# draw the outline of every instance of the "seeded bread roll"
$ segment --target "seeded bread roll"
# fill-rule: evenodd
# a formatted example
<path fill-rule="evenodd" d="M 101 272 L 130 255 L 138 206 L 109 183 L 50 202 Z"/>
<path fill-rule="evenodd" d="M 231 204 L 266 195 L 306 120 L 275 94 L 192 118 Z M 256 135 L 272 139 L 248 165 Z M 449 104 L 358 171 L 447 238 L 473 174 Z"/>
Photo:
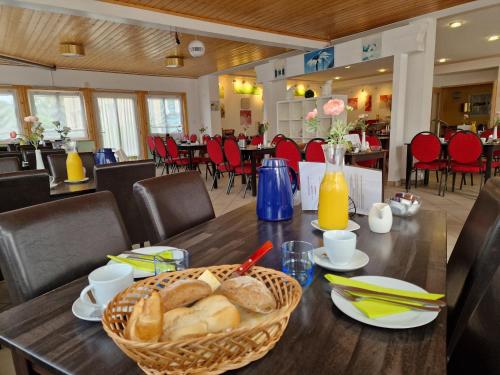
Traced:
<path fill-rule="evenodd" d="M 165 312 L 180 307 L 187 306 L 195 302 L 212 294 L 212 290 L 209 284 L 200 280 L 190 279 L 192 280 L 178 280 L 164 289 L 160 292 L 163 310 Z"/>
<path fill-rule="evenodd" d="M 272 294 L 263 283 L 256 279 L 248 276 L 241 276 L 234 278 L 228 279 L 223 282 L 217 291 L 227 297 L 230 302 L 254 312 L 268 314 L 276 309 L 276 302 Z"/>

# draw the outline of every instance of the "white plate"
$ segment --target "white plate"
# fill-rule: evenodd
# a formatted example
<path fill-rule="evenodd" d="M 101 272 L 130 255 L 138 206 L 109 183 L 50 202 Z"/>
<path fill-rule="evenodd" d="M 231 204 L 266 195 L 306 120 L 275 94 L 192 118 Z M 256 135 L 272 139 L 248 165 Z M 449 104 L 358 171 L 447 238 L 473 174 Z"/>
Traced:
<path fill-rule="evenodd" d="M 80 319 L 88 321 L 97 322 L 101 322 L 102 313 L 95 309 L 89 306 L 82 302 L 80 298 L 76 299 L 72 306 L 72 311 L 75 316 Z"/>
<path fill-rule="evenodd" d="M 346 228 L 343 230 L 350 231 L 354 231 L 360 229 L 360 225 L 355 222 L 351 220 L 348 220 L 348 223 L 347 228 Z M 324 229 L 319 226 L 318 221 L 319 220 L 313 220 L 312 222 L 311 220 L 311 225 L 316 229 L 320 230 L 321 231 L 326 231 L 329 229 Z"/>
<path fill-rule="evenodd" d="M 425 325 L 433 321 L 438 316 L 439 312 L 425 311 L 419 311 L 413 310 L 397 314 L 390 315 L 374 319 L 369 318 L 359 310 L 348 300 L 332 291 L 331 296 L 332 300 L 336 307 L 348 316 L 363 323 L 374 326 L 393 329 L 405 329 L 417 327 Z M 400 280 L 392 278 L 379 276 L 359 276 L 352 279 L 384 287 L 419 292 L 428 292 L 416 285 Z"/>
<path fill-rule="evenodd" d="M 64 180 L 65 183 L 71 183 L 69 184 L 73 183 L 73 184 L 86 182 L 91 178 L 87 177 L 83 178 L 85 179 L 77 180 Z"/>
<path fill-rule="evenodd" d="M 171 250 L 175 252 L 177 249 L 172 247 L 164 246 L 153 246 L 151 247 L 146 247 L 133 250 L 131 251 L 139 254 L 152 255 L 157 254 L 167 250 Z M 154 273 L 136 269 L 134 267 L 134 278 L 144 278 L 154 276 Z M 128 254 L 120 254 L 119 257 L 128 257 Z M 109 260 L 107 264 L 112 264 L 116 263 L 115 261 Z"/>
<path fill-rule="evenodd" d="M 369 263 L 369 258 L 367 254 L 357 249 L 356 249 L 352 258 L 350 262 L 346 264 L 339 265 L 331 262 L 326 254 L 326 248 L 324 247 L 313 249 L 314 259 L 314 263 L 322 267 L 333 271 L 346 272 L 356 270 L 361 268 L 365 266 Z"/>

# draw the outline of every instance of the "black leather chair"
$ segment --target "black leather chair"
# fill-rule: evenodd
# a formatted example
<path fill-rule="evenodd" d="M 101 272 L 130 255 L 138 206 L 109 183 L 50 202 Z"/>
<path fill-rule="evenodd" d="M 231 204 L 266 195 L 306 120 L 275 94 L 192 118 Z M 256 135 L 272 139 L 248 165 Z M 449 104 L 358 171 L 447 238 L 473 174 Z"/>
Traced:
<path fill-rule="evenodd" d="M 149 240 L 143 221 L 140 218 L 140 213 L 136 202 L 133 195 L 133 186 L 135 182 L 146 179 L 153 178 L 156 172 L 154 161 L 144 160 L 136 161 L 99 165 L 95 166 L 94 173 L 97 191 L 111 191 L 114 195 L 123 218 L 130 238 L 133 244 L 141 244 Z"/>
<path fill-rule="evenodd" d="M 471 286 L 481 274 L 480 270 L 475 270 L 474 266 L 478 258 L 482 253 L 491 251 L 491 238 L 499 231 L 500 209 L 500 177 L 494 177 L 489 179 L 481 191 L 472 209 L 469 214 L 456 243 L 447 265 L 447 290 L 446 294 L 448 309 L 448 339 L 454 330 L 458 319 L 462 313 L 463 303 L 467 298 L 467 294 Z"/>
<path fill-rule="evenodd" d="M 28 163 L 29 169 L 36 169 L 36 159 L 35 150 L 27 150 L 25 151 L 24 152 L 24 157 L 26 162 Z M 60 150 L 56 150 L 50 149 L 52 150 L 40 150 L 41 152 L 42 158 L 45 168 L 49 169 L 48 168 L 48 160 L 47 162 L 48 155 L 55 155 L 53 154 L 65 155 L 65 150 L 59 149 Z"/>
<path fill-rule="evenodd" d="M 118 254 L 131 248 L 130 241 L 113 195 L 109 192 L 100 192 L 51 202 L 0 214 L 0 262 L 8 287 L 12 302 L 18 304 L 86 275 L 94 269 L 105 264 L 107 254 Z"/>
<path fill-rule="evenodd" d="M 19 164 L 22 168 L 23 156 L 22 158 L 22 153 L 18 151 L 9 151 L 7 152 L 0 152 L 0 158 L 6 158 L 15 157 L 18 159 L 19 163 Z"/>
<path fill-rule="evenodd" d="M 134 184 L 134 194 L 147 229 L 151 243 L 156 243 L 209 220 L 215 217 L 213 207 L 204 182 L 199 173 L 194 171 L 163 176 L 141 181 Z"/>
<path fill-rule="evenodd" d="M 16 172 L 21 170 L 21 166 L 17 157 L 13 156 L 14 157 L 8 157 L 0 158 L 0 173 L 3 173 Z"/>
<path fill-rule="evenodd" d="M 47 163 L 46 167 L 49 169 L 50 175 L 54 177 L 54 182 L 59 182 L 63 181 L 67 179 L 66 161 L 67 155 L 64 153 L 60 154 L 49 154 L 47 157 Z M 86 176 L 92 179 L 94 176 L 93 170 L 95 165 L 94 153 L 90 152 L 79 153 L 83 166 L 86 171 Z"/>
<path fill-rule="evenodd" d="M 4 212 L 34 205 L 50 201 L 50 195 L 49 176 L 46 170 L 35 170 L 33 171 L 26 171 L 6 173 L 0 174 L 0 212 Z"/>

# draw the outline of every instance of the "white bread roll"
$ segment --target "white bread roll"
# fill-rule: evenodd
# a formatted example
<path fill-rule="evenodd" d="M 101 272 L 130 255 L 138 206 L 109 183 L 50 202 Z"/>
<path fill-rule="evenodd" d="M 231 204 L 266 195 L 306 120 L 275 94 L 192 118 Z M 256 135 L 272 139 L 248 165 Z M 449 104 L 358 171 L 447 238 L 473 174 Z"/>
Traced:
<path fill-rule="evenodd" d="M 149 298 L 145 299 L 143 298 L 135 304 L 134 308 L 128 322 L 126 329 L 126 336 L 131 340 L 146 342 L 157 342 L 162 334 L 162 321 L 163 317 L 161 309 L 161 300 L 158 292 L 153 292 Z"/>
<path fill-rule="evenodd" d="M 272 294 L 262 282 L 254 278 L 247 276 L 242 276 L 225 280 L 218 289 L 218 292 L 227 297 L 229 301 L 237 305 L 252 311 L 266 314 L 276 310 L 276 302 Z"/>
<path fill-rule="evenodd" d="M 165 312 L 180 307 L 187 306 L 199 300 L 212 294 L 212 290 L 209 284 L 203 281 L 194 279 L 187 280 L 179 280 L 165 288 L 160 292 L 163 310 Z"/>

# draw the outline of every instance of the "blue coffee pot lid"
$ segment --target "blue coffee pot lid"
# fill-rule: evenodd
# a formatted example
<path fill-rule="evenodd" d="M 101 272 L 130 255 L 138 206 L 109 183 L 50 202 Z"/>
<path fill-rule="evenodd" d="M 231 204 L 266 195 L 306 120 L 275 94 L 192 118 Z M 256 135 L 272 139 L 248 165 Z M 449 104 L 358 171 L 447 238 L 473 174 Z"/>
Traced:
<path fill-rule="evenodd" d="M 262 163 L 261 168 L 272 168 L 287 167 L 287 160 L 282 158 L 266 158 L 268 159 L 263 159 Z"/>

